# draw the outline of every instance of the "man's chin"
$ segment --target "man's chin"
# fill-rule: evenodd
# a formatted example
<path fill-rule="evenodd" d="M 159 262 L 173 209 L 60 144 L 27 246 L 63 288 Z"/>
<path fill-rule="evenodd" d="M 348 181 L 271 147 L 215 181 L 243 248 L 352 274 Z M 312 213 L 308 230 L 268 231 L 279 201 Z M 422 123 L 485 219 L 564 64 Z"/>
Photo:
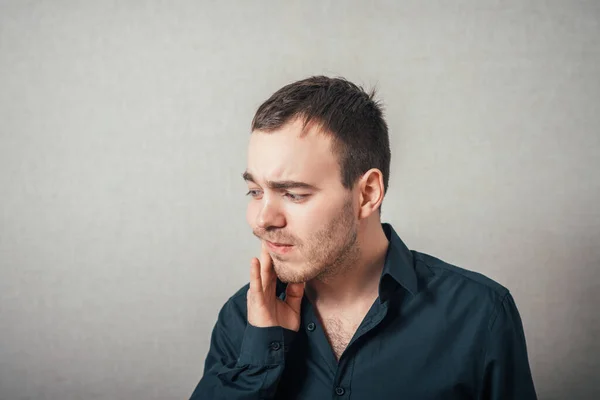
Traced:
<path fill-rule="evenodd" d="M 287 283 L 304 283 L 314 278 L 309 274 L 301 272 L 304 272 L 301 266 L 297 266 L 297 267 L 292 264 L 285 263 L 275 262 L 274 268 L 276 274 L 280 281 Z"/>
<path fill-rule="evenodd" d="M 285 283 L 286 284 L 292 284 L 303 283 L 307 282 L 306 280 L 290 279 L 291 280 L 279 278 L 281 282 Z"/>
<path fill-rule="evenodd" d="M 303 276 L 300 276 L 296 274 L 283 273 L 279 273 L 275 272 L 279 280 L 284 283 L 303 283 L 309 280 Z"/>

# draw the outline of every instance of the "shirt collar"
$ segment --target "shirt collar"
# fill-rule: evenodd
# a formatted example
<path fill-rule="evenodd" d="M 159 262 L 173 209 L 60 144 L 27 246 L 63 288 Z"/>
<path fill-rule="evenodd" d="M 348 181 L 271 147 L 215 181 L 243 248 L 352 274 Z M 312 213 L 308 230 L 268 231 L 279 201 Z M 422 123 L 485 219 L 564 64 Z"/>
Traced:
<path fill-rule="evenodd" d="M 385 234 L 389 241 L 388 249 L 385 258 L 385 262 L 380 280 L 379 289 L 380 300 L 383 302 L 388 298 L 395 288 L 387 285 L 386 280 L 388 276 L 407 290 L 410 294 L 415 295 L 418 291 L 418 287 L 417 276 L 414 267 L 413 256 L 411 252 L 400 238 L 391 225 L 383 222 L 382 227 Z"/>

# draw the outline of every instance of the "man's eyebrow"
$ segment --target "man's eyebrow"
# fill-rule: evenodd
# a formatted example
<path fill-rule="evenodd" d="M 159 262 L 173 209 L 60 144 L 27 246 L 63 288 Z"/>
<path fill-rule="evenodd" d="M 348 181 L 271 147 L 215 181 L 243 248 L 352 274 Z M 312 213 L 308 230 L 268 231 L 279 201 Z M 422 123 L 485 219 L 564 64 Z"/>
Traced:
<path fill-rule="evenodd" d="M 243 179 L 247 182 L 251 182 L 255 183 L 255 181 L 253 175 L 247 171 L 245 171 L 242 175 Z"/>
<path fill-rule="evenodd" d="M 273 190 L 277 190 L 298 189 L 319 190 L 314 186 L 304 182 L 288 180 L 283 181 L 267 181 L 267 187 Z M 243 179 L 247 182 L 257 183 L 252 174 L 246 171 L 242 175 Z"/>

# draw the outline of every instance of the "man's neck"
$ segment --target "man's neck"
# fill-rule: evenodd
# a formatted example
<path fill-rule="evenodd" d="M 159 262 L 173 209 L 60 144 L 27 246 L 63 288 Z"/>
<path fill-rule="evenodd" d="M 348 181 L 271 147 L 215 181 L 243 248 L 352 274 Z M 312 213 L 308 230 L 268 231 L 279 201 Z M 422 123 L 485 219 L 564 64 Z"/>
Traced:
<path fill-rule="evenodd" d="M 357 259 L 350 261 L 353 265 L 340 265 L 335 274 L 326 277 L 314 279 L 306 283 L 306 294 L 311 303 L 318 307 L 353 307 L 365 302 L 370 304 L 378 295 L 378 287 L 389 243 L 379 220 L 365 221 L 365 225 L 358 232 L 358 244 L 360 251 Z"/>

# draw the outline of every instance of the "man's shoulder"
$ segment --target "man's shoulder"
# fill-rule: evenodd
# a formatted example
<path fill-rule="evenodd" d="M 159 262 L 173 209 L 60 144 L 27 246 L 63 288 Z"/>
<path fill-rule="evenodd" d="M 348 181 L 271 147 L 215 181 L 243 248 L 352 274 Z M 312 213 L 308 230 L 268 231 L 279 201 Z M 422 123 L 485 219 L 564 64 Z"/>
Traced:
<path fill-rule="evenodd" d="M 246 296 L 249 289 L 249 283 L 248 283 L 243 286 L 228 299 L 228 301 L 238 302 L 242 301 L 245 302 L 246 300 Z"/>
<path fill-rule="evenodd" d="M 242 311 L 245 315 L 246 311 L 246 305 L 247 293 L 249 289 L 249 283 L 247 283 L 238 290 L 229 298 L 225 304 L 227 306 L 233 307 Z"/>
<path fill-rule="evenodd" d="M 229 297 L 223 305 L 219 313 L 219 320 L 245 320 L 247 316 L 247 312 L 246 295 L 249 288 L 249 284 L 250 283 L 246 284 Z"/>
<path fill-rule="evenodd" d="M 479 297 L 486 296 L 493 300 L 499 300 L 504 298 L 510 292 L 507 288 L 493 279 L 481 273 L 452 264 L 434 256 L 416 251 L 412 251 L 415 261 L 415 268 L 426 268 L 432 275 L 432 279 L 440 280 L 446 283 L 443 288 L 454 288 L 459 287 L 465 291 L 469 291 L 474 295 Z"/>

